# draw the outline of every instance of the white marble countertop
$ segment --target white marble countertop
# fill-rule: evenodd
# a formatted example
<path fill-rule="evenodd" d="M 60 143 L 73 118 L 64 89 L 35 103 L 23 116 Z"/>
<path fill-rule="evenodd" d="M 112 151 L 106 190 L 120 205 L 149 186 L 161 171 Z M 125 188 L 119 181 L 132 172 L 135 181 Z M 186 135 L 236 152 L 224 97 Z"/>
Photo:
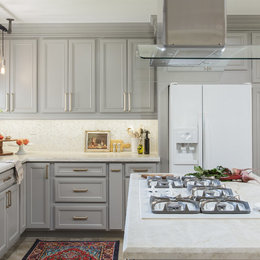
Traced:
<path fill-rule="evenodd" d="M 1 173 L 10 169 L 14 167 L 14 163 L 10 163 L 0 162 L 0 173 Z"/>
<path fill-rule="evenodd" d="M 124 258 L 129 259 L 234 259 L 260 259 L 260 219 L 200 219 L 185 219 L 185 214 L 183 219 L 141 219 L 140 215 L 139 200 L 139 183 L 140 176 L 137 174 L 131 174 L 127 212 L 125 232 L 123 250 Z M 253 182 L 247 183 L 230 183 L 226 184 L 241 195 L 241 199 L 246 200 L 253 204 L 260 201 L 260 184 Z"/>
<path fill-rule="evenodd" d="M 156 154 L 144 155 L 140 155 L 129 152 L 113 153 L 109 152 L 105 153 L 100 153 L 96 152 L 96 153 L 72 152 L 28 152 L 24 155 L 0 156 L 0 172 L 5 170 L 2 170 L 1 165 L 7 162 L 14 162 L 19 160 L 23 163 L 28 162 L 160 162 L 160 157 Z M 4 167 L 8 167 L 3 165 L 2 167 L 5 169 Z"/>

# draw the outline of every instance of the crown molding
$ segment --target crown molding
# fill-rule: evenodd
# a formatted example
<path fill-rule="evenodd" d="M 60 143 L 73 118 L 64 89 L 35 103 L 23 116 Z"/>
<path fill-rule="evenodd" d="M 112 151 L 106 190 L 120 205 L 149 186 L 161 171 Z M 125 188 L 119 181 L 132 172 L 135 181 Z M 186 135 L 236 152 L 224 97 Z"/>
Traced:
<path fill-rule="evenodd" d="M 24 37 L 91 37 L 95 38 L 100 37 L 108 38 L 112 37 L 135 38 L 133 37 L 144 38 L 153 38 L 153 30 L 152 26 L 148 23 L 104 23 L 72 24 L 63 23 L 61 24 L 29 24 L 13 23 L 13 31 L 11 35 L 8 35 L 9 38 L 19 37 L 23 36 Z"/>
<path fill-rule="evenodd" d="M 227 30 L 230 31 L 260 31 L 260 15 L 228 15 L 227 18 Z"/>

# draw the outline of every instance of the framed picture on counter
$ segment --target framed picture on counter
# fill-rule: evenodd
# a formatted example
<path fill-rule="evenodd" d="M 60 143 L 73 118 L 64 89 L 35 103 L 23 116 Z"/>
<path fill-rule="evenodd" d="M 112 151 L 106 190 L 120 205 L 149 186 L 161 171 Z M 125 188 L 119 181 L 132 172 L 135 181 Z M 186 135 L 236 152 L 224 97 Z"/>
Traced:
<path fill-rule="evenodd" d="M 85 152 L 109 152 L 110 150 L 110 131 L 100 131 L 96 130 L 98 131 L 85 131 Z"/>

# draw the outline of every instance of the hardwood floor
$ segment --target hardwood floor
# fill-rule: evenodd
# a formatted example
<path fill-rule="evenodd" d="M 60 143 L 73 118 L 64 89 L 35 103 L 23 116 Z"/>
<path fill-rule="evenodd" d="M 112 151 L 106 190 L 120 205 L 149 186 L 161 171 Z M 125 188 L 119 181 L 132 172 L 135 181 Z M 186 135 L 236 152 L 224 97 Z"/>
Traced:
<path fill-rule="evenodd" d="M 123 236 L 123 232 L 113 232 L 87 231 L 83 232 L 71 231 L 70 232 L 66 231 L 53 232 L 33 231 L 28 231 L 23 234 L 19 240 L 7 253 L 3 258 L 3 260 L 21 260 L 34 243 L 36 239 L 53 241 L 65 241 L 69 240 L 74 241 L 113 241 L 120 240 L 119 256 L 119 260 L 123 260 L 122 253 Z"/>

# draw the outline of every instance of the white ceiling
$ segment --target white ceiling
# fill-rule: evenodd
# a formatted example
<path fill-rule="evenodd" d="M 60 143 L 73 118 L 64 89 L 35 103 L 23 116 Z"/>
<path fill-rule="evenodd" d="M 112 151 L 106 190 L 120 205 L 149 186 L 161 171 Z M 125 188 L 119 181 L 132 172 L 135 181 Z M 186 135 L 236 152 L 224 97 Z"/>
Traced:
<path fill-rule="evenodd" d="M 12 17 L 16 19 L 16 22 L 27 23 L 78 23 L 109 22 L 148 22 L 151 14 L 155 14 L 156 12 L 157 0 L 0 0 L 0 22 L 2 23 L 8 17 Z M 227 0 L 227 10 L 228 14 L 260 15 L 260 0 Z"/>

